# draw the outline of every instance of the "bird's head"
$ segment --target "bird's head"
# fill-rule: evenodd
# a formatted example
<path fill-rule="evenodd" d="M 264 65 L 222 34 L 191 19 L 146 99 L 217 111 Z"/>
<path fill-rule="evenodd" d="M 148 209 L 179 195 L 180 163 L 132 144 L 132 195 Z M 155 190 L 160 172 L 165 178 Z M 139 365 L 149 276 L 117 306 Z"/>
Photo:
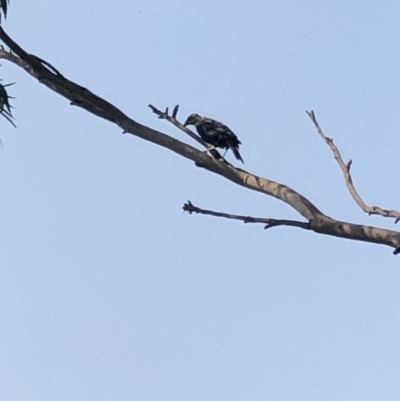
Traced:
<path fill-rule="evenodd" d="M 184 124 L 184 126 L 191 125 L 197 126 L 195 125 L 197 125 L 201 122 L 202 118 L 202 117 L 195 113 L 193 113 L 187 118 Z"/>

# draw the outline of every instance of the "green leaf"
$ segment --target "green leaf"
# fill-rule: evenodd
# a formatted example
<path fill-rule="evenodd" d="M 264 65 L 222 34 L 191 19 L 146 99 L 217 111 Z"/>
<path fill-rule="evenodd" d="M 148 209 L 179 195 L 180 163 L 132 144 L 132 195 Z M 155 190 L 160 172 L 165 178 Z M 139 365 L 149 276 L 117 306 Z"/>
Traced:
<path fill-rule="evenodd" d="M 13 84 L 10 84 L 4 85 L 0 83 L 0 114 L 15 127 L 16 127 L 13 121 L 12 120 L 13 118 L 11 110 L 11 106 L 9 100 L 10 98 L 7 92 L 6 87 L 11 85 Z"/>
<path fill-rule="evenodd" d="M 5 108 L 9 111 L 7 112 L 11 112 L 10 108 L 9 99 L 8 92 L 7 94 L 6 87 L 8 85 L 2 85 L 0 82 L 0 110 L 2 110 Z"/>

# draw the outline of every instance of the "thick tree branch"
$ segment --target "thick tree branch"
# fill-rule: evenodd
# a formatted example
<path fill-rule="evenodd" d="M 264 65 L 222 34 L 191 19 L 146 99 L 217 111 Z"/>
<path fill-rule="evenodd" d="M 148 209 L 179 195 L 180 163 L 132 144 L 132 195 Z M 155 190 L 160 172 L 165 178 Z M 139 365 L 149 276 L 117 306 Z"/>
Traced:
<path fill-rule="evenodd" d="M 0 39 L 10 48 L 12 53 L 0 48 L 0 57 L 9 61 L 22 68 L 41 83 L 70 101 L 72 105 L 78 106 L 117 125 L 121 130 L 168 149 L 194 162 L 198 165 L 235 183 L 244 187 L 276 198 L 288 204 L 307 220 L 311 230 L 323 234 L 356 240 L 387 245 L 395 248 L 394 253 L 400 253 L 400 233 L 375 227 L 353 224 L 335 220 L 324 214 L 305 197 L 287 186 L 256 175 L 234 166 L 222 160 L 218 160 L 195 148 L 170 136 L 143 125 L 130 118 L 115 106 L 83 87 L 67 79 L 49 63 L 35 56 L 30 55 L 11 39 L 0 26 Z M 176 120 L 176 109 L 171 115 Z"/>
<path fill-rule="evenodd" d="M 76 105 L 102 118 L 114 123 L 121 128 L 123 132 L 129 133 L 169 149 L 192 161 L 206 169 L 222 176 L 242 186 L 277 198 L 292 206 L 304 217 L 308 220 L 318 216 L 325 216 L 310 201 L 292 189 L 286 186 L 250 173 L 244 170 L 234 167 L 230 164 L 216 159 L 189 145 L 167 135 L 138 123 L 127 116 L 116 107 L 85 88 L 69 80 L 59 73 L 54 73 L 38 62 L 38 58 L 32 57 L 23 50 L 6 34 L 0 26 L 0 39 L 4 41 L 17 56 L 0 48 L 0 57 L 10 61 L 21 67 L 40 82 L 57 93 L 70 100 L 72 105 Z"/>
<path fill-rule="evenodd" d="M 339 150 L 335 144 L 334 145 L 333 139 L 326 136 L 320 126 L 316 118 L 314 111 L 305 111 L 312 121 L 318 133 L 325 142 L 329 147 L 334 155 L 334 157 L 343 173 L 346 185 L 348 189 L 350 194 L 359 207 L 366 213 L 370 215 L 379 215 L 385 217 L 395 218 L 395 224 L 400 220 L 400 211 L 385 209 L 378 206 L 369 206 L 366 204 L 358 193 L 355 187 L 350 173 L 350 169 L 352 164 L 351 158 L 347 163 L 344 162 Z"/>

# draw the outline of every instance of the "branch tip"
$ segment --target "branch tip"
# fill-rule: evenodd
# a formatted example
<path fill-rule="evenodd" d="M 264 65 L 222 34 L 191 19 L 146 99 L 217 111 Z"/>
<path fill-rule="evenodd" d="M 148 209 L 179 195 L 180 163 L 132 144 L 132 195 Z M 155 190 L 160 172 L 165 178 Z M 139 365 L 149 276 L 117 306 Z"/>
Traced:
<path fill-rule="evenodd" d="M 176 105 L 173 110 L 172 114 L 172 118 L 175 119 L 176 119 L 177 114 L 179 109 L 179 105 Z"/>
<path fill-rule="evenodd" d="M 171 117 L 168 113 L 169 109 L 167 106 L 165 112 L 160 111 L 155 106 L 149 105 L 153 112 L 157 115 L 159 119 L 165 119 L 171 123 L 184 132 L 199 143 L 207 149 L 212 145 L 206 143 L 201 137 L 195 134 L 189 129 L 181 124 L 176 118 L 177 113 L 179 108 L 179 104 L 174 107 Z M 221 155 L 216 149 L 211 149 L 210 153 L 215 159 L 220 160 L 220 159 L 224 160 Z"/>
<path fill-rule="evenodd" d="M 311 120 L 315 121 L 315 114 L 313 110 L 309 110 L 311 111 L 306 111 L 307 114 Z"/>
<path fill-rule="evenodd" d="M 188 212 L 190 214 L 193 212 L 195 212 L 195 208 L 192 203 L 188 200 L 183 206 L 183 210 L 184 212 Z"/>
<path fill-rule="evenodd" d="M 353 199 L 363 212 L 364 212 L 370 216 L 374 214 L 379 215 L 383 217 L 388 217 L 395 218 L 397 223 L 400 219 L 400 211 L 384 209 L 380 207 L 370 206 L 366 204 L 357 191 L 355 187 L 350 173 L 350 169 L 353 162 L 351 158 L 346 164 L 344 161 L 337 146 L 334 144 L 333 139 L 326 136 L 319 124 L 315 116 L 315 113 L 311 110 L 310 112 L 306 112 L 312 121 L 318 133 L 321 137 L 327 144 L 331 150 L 333 154 L 335 159 L 344 175 L 345 182 L 349 192 Z"/>

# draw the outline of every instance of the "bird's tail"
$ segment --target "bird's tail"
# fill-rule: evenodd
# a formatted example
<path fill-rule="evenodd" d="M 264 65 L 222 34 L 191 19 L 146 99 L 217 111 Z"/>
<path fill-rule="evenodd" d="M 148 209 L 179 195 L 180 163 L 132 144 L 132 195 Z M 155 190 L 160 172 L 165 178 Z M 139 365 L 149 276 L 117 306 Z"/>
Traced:
<path fill-rule="evenodd" d="M 236 159 L 240 161 L 244 164 L 244 162 L 241 156 L 237 147 L 230 146 L 230 148 L 232 151 Z"/>

